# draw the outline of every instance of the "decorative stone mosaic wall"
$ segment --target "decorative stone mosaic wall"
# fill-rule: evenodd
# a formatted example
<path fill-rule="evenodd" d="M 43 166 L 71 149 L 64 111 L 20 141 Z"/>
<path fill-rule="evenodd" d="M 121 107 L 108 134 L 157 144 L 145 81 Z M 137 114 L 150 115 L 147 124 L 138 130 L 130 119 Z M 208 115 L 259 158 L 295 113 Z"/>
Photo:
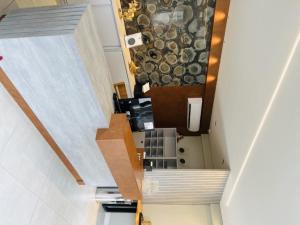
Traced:
<path fill-rule="evenodd" d="M 130 49 L 133 60 L 138 67 L 137 80 L 143 83 L 150 81 L 151 86 L 174 86 L 200 84 L 205 83 L 206 79 L 209 52 L 215 3 L 215 0 L 141 0 L 138 12 L 133 20 L 125 23 L 127 34 L 142 32 L 146 44 L 141 46 Z M 127 4 L 131 0 L 125 0 L 122 7 L 126 9 Z"/>

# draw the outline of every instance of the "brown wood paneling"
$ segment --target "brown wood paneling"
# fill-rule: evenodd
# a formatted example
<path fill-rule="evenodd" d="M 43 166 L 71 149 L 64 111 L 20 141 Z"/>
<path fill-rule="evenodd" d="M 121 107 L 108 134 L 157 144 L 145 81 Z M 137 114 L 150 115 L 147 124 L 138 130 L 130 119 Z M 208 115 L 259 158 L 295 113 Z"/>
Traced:
<path fill-rule="evenodd" d="M 142 157 L 139 161 L 138 156 L 138 152 L 135 145 L 134 140 L 132 133 L 126 114 L 113 114 L 110 123 L 109 128 L 103 129 L 98 129 L 96 139 L 99 148 L 103 155 L 123 197 L 129 199 L 134 200 L 138 200 L 142 198 L 142 192 L 141 190 L 142 186 L 143 172 Z"/>
<path fill-rule="evenodd" d="M 41 122 L 34 113 L 30 107 L 22 96 L 7 76 L 4 71 L 0 68 L 0 81 L 6 89 L 23 111 L 44 138 L 66 167 L 73 176 L 77 182 L 79 184 L 83 186 L 84 182 L 69 160 L 67 158 L 62 151 L 55 141 Z"/>
<path fill-rule="evenodd" d="M 192 97 L 202 97 L 204 92 L 204 85 L 195 85 L 193 86 L 165 87 L 153 87 L 145 94 L 150 97 L 151 97 L 154 117 L 155 127 L 159 127 L 164 128 L 173 127 L 177 128 L 178 132 L 184 135 L 199 135 L 199 132 L 189 132 L 187 129 L 187 98 Z"/>
<path fill-rule="evenodd" d="M 142 201 L 140 200 L 138 200 L 137 205 L 137 207 L 135 219 L 135 225 L 139 225 L 141 224 L 140 221 L 140 213 L 142 213 L 143 208 Z"/>
<path fill-rule="evenodd" d="M 226 26 L 228 13 L 229 10 L 230 0 L 217 0 L 216 5 L 214 19 L 212 38 L 220 38 L 220 42 L 216 43 L 212 42 L 211 44 L 210 53 L 209 63 L 204 95 L 203 102 L 201 121 L 201 128 L 200 126 L 201 133 L 207 133 L 209 129 L 214 99 L 215 92 L 221 57 L 224 37 L 225 33 Z M 216 63 L 212 63 L 212 59 L 217 59 Z"/>
<path fill-rule="evenodd" d="M 114 84 L 114 88 L 117 95 L 119 99 L 124 99 L 128 98 L 126 88 L 126 86 L 124 82 L 122 82 Z"/>

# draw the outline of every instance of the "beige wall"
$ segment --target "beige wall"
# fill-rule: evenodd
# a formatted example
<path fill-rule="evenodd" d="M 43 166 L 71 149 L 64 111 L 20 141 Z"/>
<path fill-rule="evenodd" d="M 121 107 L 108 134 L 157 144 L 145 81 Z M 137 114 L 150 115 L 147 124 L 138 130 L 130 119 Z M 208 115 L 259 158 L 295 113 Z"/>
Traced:
<path fill-rule="evenodd" d="M 37 7 L 46 6 L 57 5 L 57 1 L 55 0 L 16 0 L 16 2 L 19 8 L 24 8 Z"/>
<path fill-rule="evenodd" d="M 218 205 L 149 205 L 147 204 L 143 206 L 143 213 L 146 220 L 151 220 L 152 225 L 220 225 L 222 224 L 219 211 L 218 210 Z"/>

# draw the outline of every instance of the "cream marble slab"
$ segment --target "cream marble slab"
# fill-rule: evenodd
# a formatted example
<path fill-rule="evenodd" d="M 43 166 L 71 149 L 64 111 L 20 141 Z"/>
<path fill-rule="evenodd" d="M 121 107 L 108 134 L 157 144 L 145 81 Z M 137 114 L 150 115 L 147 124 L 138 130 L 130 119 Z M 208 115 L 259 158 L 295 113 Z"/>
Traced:
<path fill-rule="evenodd" d="M 113 91 L 108 68 L 101 43 L 97 34 L 90 8 L 87 6 L 74 29 L 69 29 L 58 34 L 59 30 L 52 31 L 48 28 L 42 32 L 32 31 L 29 36 L 25 32 L 8 34 L 0 28 L 0 52 L 4 59 L 0 61 L 0 65 L 32 109 L 78 172 L 86 184 L 93 186 L 116 186 L 115 182 L 95 141 L 96 129 L 108 127 L 110 117 L 113 112 L 112 95 Z M 31 13 L 32 9 L 25 12 Z M 56 12 L 59 8 L 53 8 Z M 51 7 L 46 10 L 51 11 Z M 23 13 L 21 9 L 17 11 Z"/>

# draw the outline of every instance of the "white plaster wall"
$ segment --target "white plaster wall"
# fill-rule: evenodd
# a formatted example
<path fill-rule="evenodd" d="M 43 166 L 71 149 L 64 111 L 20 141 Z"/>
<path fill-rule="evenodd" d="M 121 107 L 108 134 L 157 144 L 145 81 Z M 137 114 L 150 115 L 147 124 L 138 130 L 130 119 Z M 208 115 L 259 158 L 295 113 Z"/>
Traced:
<path fill-rule="evenodd" d="M 104 48 L 112 47 L 116 48 L 120 48 L 120 43 L 117 29 L 113 12 L 112 6 L 108 4 L 106 5 L 92 5 L 92 10 L 94 15 L 95 23 L 96 26 L 99 33 L 99 36 L 101 40 L 101 42 Z"/>
<path fill-rule="evenodd" d="M 91 225 L 96 224 L 96 220 L 99 206 L 93 199 L 95 190 L 85 187 L 80 187 L 53 151 L 28 119 L 2 86 L 0 84 L 0 225 Z"/>
<path fill-rule="evenodd" d="M 106 220 L 105 218 L 104 223 L 103 225 L 134 225 L 135 223 L 135 213 L 105 213 Z M 107 218 L 108 216 L 108 220 Z"/>
<path fill-rule="evenodd" d="M 244 0 L 232 0 L 221 63 L 212 119 L 210 137 L 213 149 L 215 164 L 220 165 L 224 159 L 226 164 L 230 164 L 231 172 L 223 197 L 222 206 L 224 225 L 266 225 L 299 224 L 298 212 L 300 199 L 299 178 L 300 174 L 299 151 L 300 144 L 299 140 L 300 110 L 298 102 L 300 97 L 299 86 L 300 79 L 299 74 L 300 47 L 297 46 L 296 51 L 285 73 L 283 72 L 300 29 L 300 1 Z M 282 74 L 286 74 L 283 79 L 276 96 L 276 88 Z M 275 97 L 272 105 L 268 108 L 272 96 Z"/>

